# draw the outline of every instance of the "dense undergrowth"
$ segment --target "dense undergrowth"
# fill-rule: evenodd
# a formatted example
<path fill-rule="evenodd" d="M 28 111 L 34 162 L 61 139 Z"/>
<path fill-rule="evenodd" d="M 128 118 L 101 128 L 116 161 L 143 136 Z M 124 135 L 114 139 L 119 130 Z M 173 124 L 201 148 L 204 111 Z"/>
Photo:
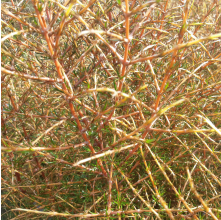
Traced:
<path fill-rule="evenodd" d="M 44 0 L 2 1 L 2 37 L 1 41 L 2 83 L 2 151 L 1 158 L 3 219 L 201 219 L 221 219 L 221 137 L 221 105 L 220 45 L 221 33 L 221 3 L 217 0 L 188 0 L 184 1 L 172 0 L 157 1 L 83 0 L 68 1 Z"/>

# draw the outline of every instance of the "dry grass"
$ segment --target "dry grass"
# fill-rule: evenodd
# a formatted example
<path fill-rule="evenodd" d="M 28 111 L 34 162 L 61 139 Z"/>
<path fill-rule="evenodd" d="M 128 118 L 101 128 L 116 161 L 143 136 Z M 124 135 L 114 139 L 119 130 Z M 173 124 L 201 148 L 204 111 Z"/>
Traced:
<path fill-rule="evenodd" d="M 96 0 L 86 1 L 27 0 L 15 1 L 2 1 L 2 134 L 2 205 L 6 212 L 2 215 L 3 219 L 220 219 L 221 173 L 221 131 L 220 127 L 221 117 L 220 105 L 221 89 L 220 61 L 221 51 L 221 2 L 217 0 L 192 0 L 180 1 L 176 0 L 152 1 L 125 0 L 107 1 Z"/>

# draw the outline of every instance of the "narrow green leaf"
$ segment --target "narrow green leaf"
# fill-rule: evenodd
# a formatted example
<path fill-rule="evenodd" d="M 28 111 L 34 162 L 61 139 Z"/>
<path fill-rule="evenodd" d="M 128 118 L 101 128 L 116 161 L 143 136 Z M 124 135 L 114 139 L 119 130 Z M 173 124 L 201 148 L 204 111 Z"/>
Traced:
<path fill-rule="evenodd" d="M 148 139 L 144 141 L 147 143 L 151 143 L 155 141 L 155 139 Z"/>
<path fill-rule="evenodd" d="M 116 0 L 119 5 L 121 5 L 121 0 Z"/>

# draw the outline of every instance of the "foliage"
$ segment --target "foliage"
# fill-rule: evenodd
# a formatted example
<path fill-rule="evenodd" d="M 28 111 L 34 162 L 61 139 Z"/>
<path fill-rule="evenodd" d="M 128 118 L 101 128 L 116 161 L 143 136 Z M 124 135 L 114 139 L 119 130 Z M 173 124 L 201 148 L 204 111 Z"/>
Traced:
<path fill-rule="evenodd" d="M 220 197 L 221 193 L 220 98 L 221 89 L 220 64 L 221 13 L 220 2 L 216 0 L 157 1 L 73 0 L 60 1 L 48 0 L 25 0 L 13 2 L 2 1 L 2 160 L 2 205 L 7 211 L 2 215 L 3 219 L 183 219 L 220 219 L 221 211 Z"/>

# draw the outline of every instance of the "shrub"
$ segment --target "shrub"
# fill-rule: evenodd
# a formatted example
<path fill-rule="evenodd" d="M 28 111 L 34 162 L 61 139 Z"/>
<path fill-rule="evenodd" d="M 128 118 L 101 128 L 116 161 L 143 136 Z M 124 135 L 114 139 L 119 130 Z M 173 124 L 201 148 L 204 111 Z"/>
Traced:
<path fill-rule="evenodd" d="M 220 191 L 221 187 L 220 168 L 220 95 L 221 91 L 220 62 L 220 43 L 221 31 L 220 2 L 215 0 L 157 1 L 123 1 L 75 0 L 71 1 L 35 0 L 15 1 L 2 1 L 2 178 L 2 203 L 7 211 L 1 217 L 7 219 L 118 219 L 220 219 Z"/>

